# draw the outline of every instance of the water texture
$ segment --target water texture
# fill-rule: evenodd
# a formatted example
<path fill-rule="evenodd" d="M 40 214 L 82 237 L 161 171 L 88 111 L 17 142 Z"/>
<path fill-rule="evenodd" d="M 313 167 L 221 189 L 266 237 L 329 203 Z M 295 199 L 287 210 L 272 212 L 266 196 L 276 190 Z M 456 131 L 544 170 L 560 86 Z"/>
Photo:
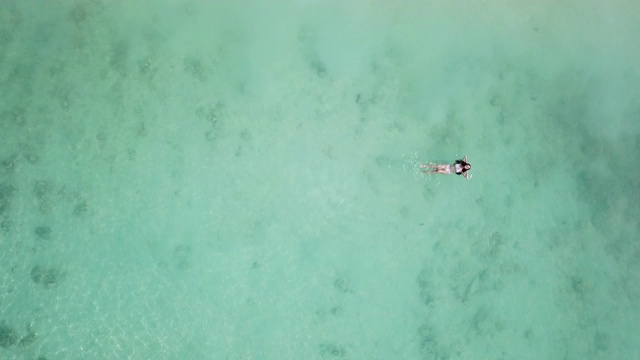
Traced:
<path fill-rule="evenodd" d="M 640 359 L 640 177 L 636 157 L 640 150 L 640 4 L 636 1 L 381 1 L 328 1 L 0 0 L 0 359 Z M 466 155 L 472 165 L 471 178 L 422 174 L 418 165 L 429 162 L 450 163 Z"/>

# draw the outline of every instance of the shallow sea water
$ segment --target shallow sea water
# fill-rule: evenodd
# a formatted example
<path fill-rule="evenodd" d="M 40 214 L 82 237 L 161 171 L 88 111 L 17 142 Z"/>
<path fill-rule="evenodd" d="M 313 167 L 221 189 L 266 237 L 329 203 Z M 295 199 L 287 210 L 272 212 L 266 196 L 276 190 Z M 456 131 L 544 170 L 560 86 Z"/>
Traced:
<path fill-rule="evenodd" d="M 0 359 L 632 359 L 640 357 L 640 174 L 633 159 L 640 150 L 640 4 L 634 1 L 414 1 L 94 1 L 26 1 L 1 1 L 0 12 Z M 471 179 L 420 173 L 420 163 L 451 162 L 466 155 L 473 167 Z"/>

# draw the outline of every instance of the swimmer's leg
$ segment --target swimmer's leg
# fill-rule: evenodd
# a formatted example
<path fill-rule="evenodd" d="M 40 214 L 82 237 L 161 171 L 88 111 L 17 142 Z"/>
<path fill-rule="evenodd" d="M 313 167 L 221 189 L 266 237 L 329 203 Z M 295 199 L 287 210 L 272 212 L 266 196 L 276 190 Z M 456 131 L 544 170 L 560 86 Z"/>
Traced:
<path fill-rule="evenodd" d="M 419 167 L 419 168 L 424 169 L 422 172 L 426 174 L 434 174 L 438 172 L 438 165 L 434 164 L 421 164 Z"/>

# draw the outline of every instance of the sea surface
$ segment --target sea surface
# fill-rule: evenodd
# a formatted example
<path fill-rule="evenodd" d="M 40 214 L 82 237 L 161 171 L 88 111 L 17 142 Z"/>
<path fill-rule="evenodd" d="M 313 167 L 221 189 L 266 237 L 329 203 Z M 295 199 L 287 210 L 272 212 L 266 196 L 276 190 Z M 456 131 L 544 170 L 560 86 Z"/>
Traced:
<path fill-rule="evenodd" d="M 96 359 L 423 360 L 488 359 L 640 359 L 640 2 L 633 0 L 480 0 L 273 0 L 0 0 L 0 359 L 21 360 Z M 420 164 L 453 162 L 467 155 L 471 177 L 422 173 Z"/>

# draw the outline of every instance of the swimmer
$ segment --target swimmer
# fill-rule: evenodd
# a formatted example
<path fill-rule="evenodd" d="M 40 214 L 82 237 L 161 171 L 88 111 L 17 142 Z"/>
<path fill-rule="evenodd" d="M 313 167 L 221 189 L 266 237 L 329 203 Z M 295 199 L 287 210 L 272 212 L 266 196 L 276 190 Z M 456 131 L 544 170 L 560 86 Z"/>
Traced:
<path fill-rule="evenodd" d="M 421 164 L 419 168 L 425 168 L 429 170 L 423 170 L 424 173 L 431 174 L 450 174 L 454 173 L 458 175 L 463 175 L 468 180 L 468 175 L 467 171 L 471 169 L 471 165 L 467 161 L 466 155 L 462 160 L 456 160 L 454 164 Z"/>

